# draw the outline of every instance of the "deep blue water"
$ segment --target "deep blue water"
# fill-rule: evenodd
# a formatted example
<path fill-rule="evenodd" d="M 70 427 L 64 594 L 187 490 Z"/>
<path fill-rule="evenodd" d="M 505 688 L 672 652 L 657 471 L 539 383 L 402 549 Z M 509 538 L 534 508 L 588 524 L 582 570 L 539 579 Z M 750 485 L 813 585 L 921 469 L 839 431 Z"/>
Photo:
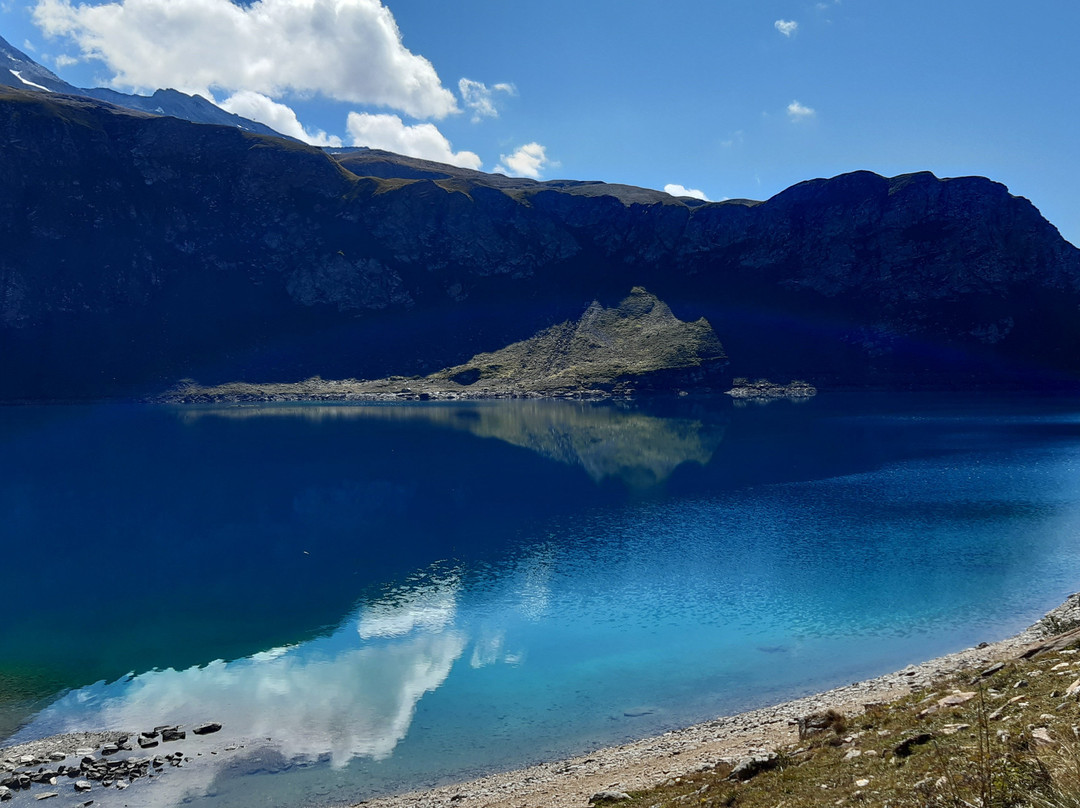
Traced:
<path fill-rule="evenodd" d="M 0 681 L 38 696 L 4 708 L 2 719 L 16 741 L 61 731 L 220 721 L 226 729 L 184 750 L 206 754 L 191 768 L 115 794 L 124 805 L 225 805 L 336 803 L 574 753 L 855 680 L 1016 632 L 1080 586 L 1080 400 L 835 394 L 805 402 L 736 407 L 726 398 L 617 405 L 563 402 L 202 408 L 119 405 L 0 409 L 0 505 L 8 570 L 0 590 L 9 619 L 0 623 Z"/>

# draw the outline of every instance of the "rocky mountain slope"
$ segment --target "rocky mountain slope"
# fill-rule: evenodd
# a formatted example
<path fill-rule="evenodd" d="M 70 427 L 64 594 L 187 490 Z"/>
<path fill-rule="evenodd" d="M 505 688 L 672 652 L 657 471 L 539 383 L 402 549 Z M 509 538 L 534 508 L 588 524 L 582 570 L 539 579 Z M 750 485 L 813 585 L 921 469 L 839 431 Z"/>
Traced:
<path fill-rule="evenodd" d="M 595 386 L 604 390 L 627 391 L 679 385 L 700 386 L 720 376 L 728 361 L 711 325 L 703 318 L 689 324 L 675 318 L 668 306 L 639 286 L 614 308 L 605 308 L 594 300 L 579 319 L 555 325 L 528 339 L 499 350 L 474 356 L 467 362 L 427 377 L 431 382 L 458 385 L 466 389 L 478 386 L 499 387 L 519 385 L 524 391 L 567 392 Z"/>
<path fill-rule="evenodd" d="M 131 109 L 175 117 L 194 122 L 230 126 L 257 133 L 280 136 L 276 131 L 261 123 L 227 112 L 201 96 L 192 96 L 173 89 L 159 89 L 149 96 L 122 93 L 108 88 L 78 88 L 63 80 L 0 37 L 0 84 L 21 89 L 30 89 L 97 99 Z"/>
<path fill-rule="evenodd" d="M 732 376 L 805 379 L 818 386 L 987 387 L 1075 384 L 1080 375 L 1080 255 L 1028 201 L 985 178 L 939 179 L 927 173 L 888 178 L 862 172 L 801 183 L 764 202 L 699 203 L 654 191 L 589 182 L 510 179 L 367 150 L 330 153 L 277 138 L 147 115 L 85 99 L 0 87 L 0 362 L 0 400 L 156 393 L 186 376 L 211 384 L 240 379 L 255 381 L 424 375 L 521 340 L 580 313 L 583 300 L 613 306 L 633 285 L 649 288 L 683 321 L 707 317 L 730 356 Z"/>
<path fill-rule="evenodd" d="M 325 380 L 317 377 L 296 383 L 251 384 L 243 381 L 208 387 L 186 380 L 157 400 L 171 402 L 326 400 L 403 400 L 441 398 L 549 397 L 572 395 L 628 395 L 635 392 L 678 389 L 711 390 L 714 384 L 726 389 L 726 356 L 712 328 L 704 318 L 690 324 L 677 319 L 665 304 L 639 286 L 614 308 L 605 308 L 594 300 L 578 318 L 549 327 L 529 338 L 493 352 L 478 354 L 462 364 L 424 376 L 396 376 L 374 380 Z"/>

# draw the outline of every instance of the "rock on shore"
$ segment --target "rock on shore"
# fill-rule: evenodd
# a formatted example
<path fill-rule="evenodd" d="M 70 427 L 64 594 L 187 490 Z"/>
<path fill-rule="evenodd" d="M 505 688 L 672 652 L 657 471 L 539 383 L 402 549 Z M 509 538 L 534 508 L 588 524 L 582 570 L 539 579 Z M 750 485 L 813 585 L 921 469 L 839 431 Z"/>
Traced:
<path fill-rule="evenodd" d="M 60 792 L 44 790 L 38 787 L 56 788 L 69 783 L 75 793 L 82 794 L 103 788 L 127 789 L 135 780 L 158 777 L 166 767 L 179 768 L 192 759 L 178 748 L 150 756 L 138 756 L 131 744 L 134 736 L 140 751 L 187 739 L 186 732 L 178 726 L 162 725 L 136 734 L 128 732 L 87 732 L 56 735 L 6 748 L 0 750 L 0 801 L 11 800 L 17 791 L 29 791 L 38 801 L 58 796 Z M 219 722 L 207 722 L 192 729 L 197 737 L 212 734 L 223 728 Z"/>

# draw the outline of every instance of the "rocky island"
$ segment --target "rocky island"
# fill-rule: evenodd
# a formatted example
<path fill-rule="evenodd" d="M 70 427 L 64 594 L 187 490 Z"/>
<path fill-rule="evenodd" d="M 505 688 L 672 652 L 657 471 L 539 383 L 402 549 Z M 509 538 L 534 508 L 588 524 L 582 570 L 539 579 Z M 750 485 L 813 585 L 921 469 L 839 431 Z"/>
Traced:
<path fill-rule="evenodd" d="M 208 387 L 187 380 L 156 400 L 178 403 L 275 401 L 344 401 L 572 397 L 598 398 L 660 390 L 711 390 L 723 384 L 728 359 L 710 324 L 703 318 L 691 324 L 678 320 L 664 303 L 639 286 L 615 307 L 606 309 L 595 300 L 578 319 L 551 326 L 532 337 L 494 352 L 478 354 L 464 363 L 421 377 L 396 376 L 375 380 L 325 380 L 317 377 L 298 383 L 259 384 L 238 382 Z"/>

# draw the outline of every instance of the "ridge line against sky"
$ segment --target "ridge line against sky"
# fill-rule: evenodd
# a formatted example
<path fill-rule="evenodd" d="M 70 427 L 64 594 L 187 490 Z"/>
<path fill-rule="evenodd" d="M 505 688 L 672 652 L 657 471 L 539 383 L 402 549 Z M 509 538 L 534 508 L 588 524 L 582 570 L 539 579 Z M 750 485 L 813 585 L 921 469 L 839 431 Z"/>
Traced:
<path fill-rule="evenodd" d="M 997 0 L 913 0 L 901 5 L 857 0 L 679 0 L 550 1 L 542 9 L 496 0 L 461 0 L 453 4 L 402 0 L 0 0 L 0 34 L 77 87 L 105 86 L 144 94 L 168 87 L 205 96 L 223 108 L 318 146 L 363 145 L 475 169 L 539 179 L 558 176 L 626 183 L 703 199 L 766 198 L 801 180 L 865 169 L 888 175 L 929 169 L 940 176 L 983 175 L 1005 183 L 1013 193 L 1026 196 L 1075 244 L 1080 238 L 1080 165 L 1074 155 L 1074 134 L 1080 127 L 1080 106 L 1071 102 L 1079 63 L 1072 40 L 1080 23 L 1080 3 L 1036 0 L 1022 7 Z"/>

